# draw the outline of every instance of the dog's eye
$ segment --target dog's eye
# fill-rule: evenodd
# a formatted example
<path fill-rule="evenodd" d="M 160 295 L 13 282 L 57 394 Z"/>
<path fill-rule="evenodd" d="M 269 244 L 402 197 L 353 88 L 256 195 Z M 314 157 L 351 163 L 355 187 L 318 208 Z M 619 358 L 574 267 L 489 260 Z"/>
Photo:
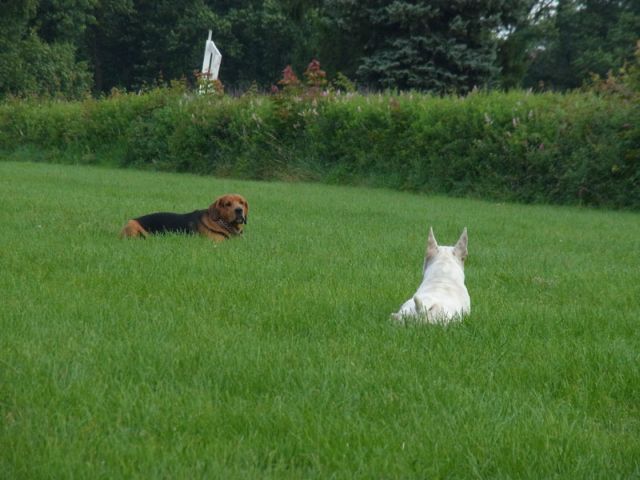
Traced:
<path fill-rule="evenodd" d="M 231 203 L 230 202 L 226 202 L 225 205 L 225 207 L 227 207 L 231 206 Z"/>

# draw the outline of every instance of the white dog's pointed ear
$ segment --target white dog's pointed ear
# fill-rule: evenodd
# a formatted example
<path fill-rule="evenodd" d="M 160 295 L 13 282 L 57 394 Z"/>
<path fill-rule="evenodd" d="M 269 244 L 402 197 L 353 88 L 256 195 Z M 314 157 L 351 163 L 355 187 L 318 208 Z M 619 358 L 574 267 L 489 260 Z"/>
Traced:
<path fill-rule="evenodd" d="M 429 259 L 435 256 L 438 250 L 438 245 L 434 235 L 432 227 L 431 226 L 429 230 L 428 241 L 427 245 L 426 258 L 424 259 Z"/>
<path fill-rule="evenodd" d="M 467 228 L 465 227 L 461 235 L 454 248 L 454 254 L 463 261 L 467 258 L 468 252 L 467 245 L 468 247 L 468 241 Z"/>

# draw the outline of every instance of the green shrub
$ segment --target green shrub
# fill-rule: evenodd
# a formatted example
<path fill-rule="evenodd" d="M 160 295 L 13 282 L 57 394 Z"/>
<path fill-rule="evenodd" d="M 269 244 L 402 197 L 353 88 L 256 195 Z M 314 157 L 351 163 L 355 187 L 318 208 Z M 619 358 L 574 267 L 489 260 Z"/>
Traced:
<path fill-rule="evenodd" d="M 310 179 L 329 182 L 373 185 L 407 190 L 525 202 L 544 202 L 627 208 L 640 208 L 640 112 L 637 95 L 603 94 L 599 91 L 558 94 L 475 92 L 463 97 L 436 97 L 413 93 L 367 95 L 329 91 L 297 82 L 271 95 L 258 95 L 254 90 L 239 98 L 217 95 L 193 95 L 178 85 L 160 88 L 139 95 L 116 92 L 104 99 L 75 102 L 40 102 L 11 100 L 0 104 L 0 149 L 11 153 L 27 147 L 59 154 L 46 156 L 81 162 L 98 162 L 106 158 L 122 166 L 259 179 Z"/>

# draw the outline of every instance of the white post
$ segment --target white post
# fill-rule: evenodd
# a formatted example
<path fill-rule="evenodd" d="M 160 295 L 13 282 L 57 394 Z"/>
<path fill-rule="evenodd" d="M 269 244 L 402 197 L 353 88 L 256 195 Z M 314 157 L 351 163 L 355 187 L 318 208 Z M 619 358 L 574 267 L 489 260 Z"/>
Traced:
<path fill-rule="evenodd" d="M 209 30 L 208 37 L 205 46 L 204 58 L 202 68 L 202 76 L 209 81 L 217 80 L 222 56 L 212 40 L 212 30 Z"/>

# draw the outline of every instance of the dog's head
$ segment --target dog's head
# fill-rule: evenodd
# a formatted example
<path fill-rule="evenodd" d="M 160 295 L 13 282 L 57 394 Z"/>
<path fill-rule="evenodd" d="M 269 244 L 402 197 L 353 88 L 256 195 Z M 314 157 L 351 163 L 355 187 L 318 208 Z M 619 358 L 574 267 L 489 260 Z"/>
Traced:
<path fill-rule="evenodd" d="M 241 233 L 243 225 L 247 223 L 248 211 L 249 210 L 248 203 L 244 197 L 238 194 L 226 194 L 216 199 L 210 206 L 208 210 L 210 218 L 214 221 L 220 220 L 233 227 Z"/>
<path fill-rule="evenodd" d="M 437 262 L 452 262 L 459 265 L 464 270 L 464 263 L 468 255 L 468 248 L 467 250 L 468 241 L 467 228 L 465 227 L 460 237 L 455 246 L 439 246 L 434 235 L 432 227 L 430 227 L 425 257 L 424 261 L 423 272 L 426 271 L 428 265 Z"/>

